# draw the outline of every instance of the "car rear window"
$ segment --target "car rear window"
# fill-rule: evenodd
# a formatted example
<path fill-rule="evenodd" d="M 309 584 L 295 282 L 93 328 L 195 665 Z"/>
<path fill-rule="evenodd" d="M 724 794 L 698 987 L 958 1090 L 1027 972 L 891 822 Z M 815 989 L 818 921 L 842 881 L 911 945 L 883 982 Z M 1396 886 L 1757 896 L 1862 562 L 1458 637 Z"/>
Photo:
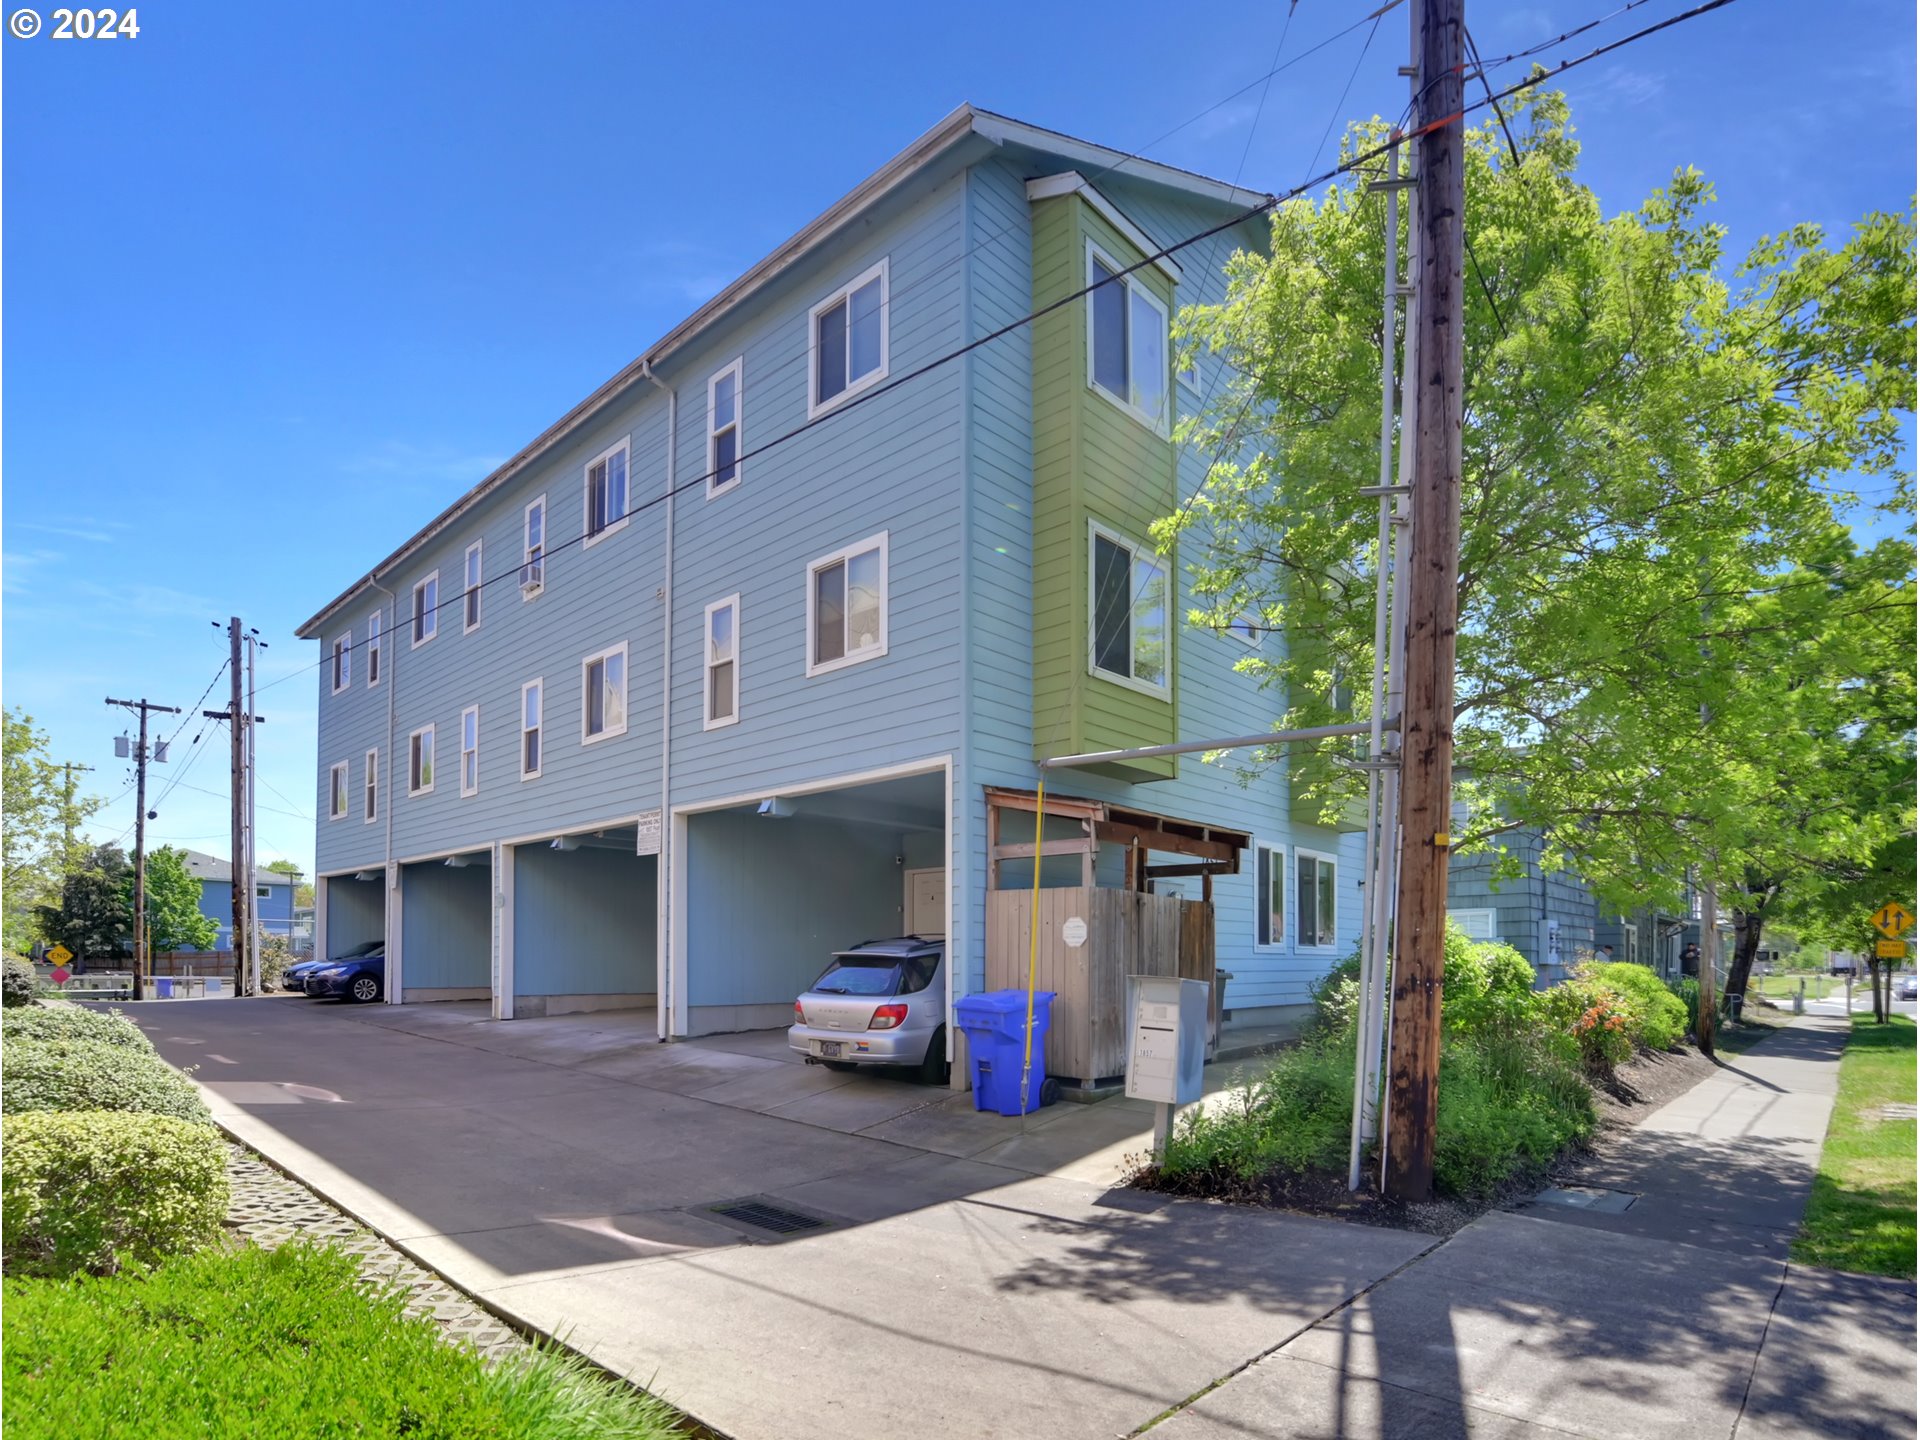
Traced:
<path fill-rule="evenodd" d="M 937 955 L 896 958 L 852 954 L 836 957 L 811 988 L 817 992 L 869 996 L 886 996 L 915 993 L 925 989 L 931 980 L 937 963 Z"/>

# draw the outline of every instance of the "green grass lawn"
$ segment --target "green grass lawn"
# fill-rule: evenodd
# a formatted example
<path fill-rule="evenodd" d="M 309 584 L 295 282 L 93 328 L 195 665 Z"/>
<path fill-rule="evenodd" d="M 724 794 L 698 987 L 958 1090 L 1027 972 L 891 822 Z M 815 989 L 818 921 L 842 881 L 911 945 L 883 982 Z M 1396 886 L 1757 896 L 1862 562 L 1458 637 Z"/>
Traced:
<path fill-rule="evenodd" d="M 1802 980 L 1806 981 L 1806 995 L 1809 1000 L 1826 998 L 1829 994 L 1844 992 L 1844 979 L 1830 976 L 1823 972 L 1796 972 L 1753 977 L 1752 984 L 1760 993 L 1772 999 L 1788 1000 L 1796 993 Z"/>
<path fill-rule="evenodd" d="M 1870 1016 L 1855 1015 L 1840 1070 L 1838 1094 L 1805 1221 L 1792 1253 L 1795 1261 L 1843 1270 L 1912 1278 L 1916 1268 L 1916 1124 L 1914 1118 L 1883 1119 L 1880 1108 L 1895 1103 L 1913 1104 L 1916 1096 L 1915 1027 L 1913 1019 L 1896 1015 L 1886 1025 L 1876 1025 Z"/>

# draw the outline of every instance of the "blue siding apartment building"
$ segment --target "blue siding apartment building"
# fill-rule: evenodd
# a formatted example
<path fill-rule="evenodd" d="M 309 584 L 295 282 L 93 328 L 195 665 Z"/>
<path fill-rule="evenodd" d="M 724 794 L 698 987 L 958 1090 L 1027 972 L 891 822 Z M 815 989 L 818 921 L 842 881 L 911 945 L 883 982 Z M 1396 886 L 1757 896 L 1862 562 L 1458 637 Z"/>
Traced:
<path fill-rule="evenodd" d="M 1221 297 L 1232 250 L 1263 244 L 1264 220 L 1238 224 L 1130 277 L 1118 310 L 1073 299 L 1052 331 L 1025 324 L 923 374 L 914 373 L 1114 269 L 1242 212 L 1262 196 L 963 106 L 706 304 L 327 604 L 299 633 L 320 643 L 316 926 L 319 954 L 385 936 L 391 1002 L 489 999 L 498 1018 L 653 1005 L 662 1037 L 780 1025 L 833 948 L 906 930 L 948 936 L 956 992 L 985 985 L 990 793 L 1034 790 L 1038 755 L 1259 732 L 1275 722 L 1278 702 L 1234 666 L 1250 640 L 1188 625 L 1183 556 L 1155 560 L 1142 530 L 1201 481 L 1206 459 L 1173 444 L 1170 420 L 1211 391 L 1212 360 L 1176 377 L 1165 326 L 1180 305 Z M 1236 1021 L 1306 1003 L 1309 985 L 1358 941 L 1360 838 L 1296 819 L 1282 770 L 1242 785 L 1238 765 L 1187 758 L 1150 767 L 1054 772 L 1047 792 L 1244 833 L 1236 872 L 1213 880 L 1218 955 Z M 1103 484 L 1063 490 L 1065 541 L 1035 524 L 1043 477 L 1085 462 Z M 1140 581 L 1131 605 L 1060 581 L 1061 568 Z M 1124 851 L 1102 847 L 1100 883 L 1124 884 Z M 1071 255 L 1070 282 L 1037 260 Z M 1059 645 L 1075 663 L 1046 670 Z"/>

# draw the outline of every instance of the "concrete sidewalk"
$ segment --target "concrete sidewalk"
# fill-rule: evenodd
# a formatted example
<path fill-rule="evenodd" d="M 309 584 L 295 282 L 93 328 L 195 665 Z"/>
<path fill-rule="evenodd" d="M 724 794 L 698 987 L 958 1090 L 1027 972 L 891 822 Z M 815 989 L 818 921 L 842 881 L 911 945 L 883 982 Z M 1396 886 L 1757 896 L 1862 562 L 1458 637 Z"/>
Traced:
<path fill-rule="evenodd" d="M 1581 1170 L 1561 1198 L 1487 1216 L 1152 1431 L 1171 1440 L 1219 1440 L 1249 1435 L 1691 1437 L 1914 1436 L 1915 1286 L 1788 1265 L 1785 1252 L 1805 1206 L 1833 1101 L 1844 1024 L 1812 1019 L 1765 1041 L 1643 1121 L 1633 1136 Z"/>

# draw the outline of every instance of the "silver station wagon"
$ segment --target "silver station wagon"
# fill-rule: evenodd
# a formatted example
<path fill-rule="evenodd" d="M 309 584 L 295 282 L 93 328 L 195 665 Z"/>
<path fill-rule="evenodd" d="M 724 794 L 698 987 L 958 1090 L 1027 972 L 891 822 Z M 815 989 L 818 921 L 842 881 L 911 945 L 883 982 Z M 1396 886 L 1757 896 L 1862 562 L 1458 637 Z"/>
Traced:
<path fill-rule="evenodd" d="M 873 1065 L 914 1066 L 928 1083 L 944 1083 L 947 1077 L 944 940 L 907 937 L 867 941 L 834 955 L 828 967 L 795 1002 L 795 1022 L 789 1031 L 789 1046 L 812 1062 L 837 1068 Z"/>

